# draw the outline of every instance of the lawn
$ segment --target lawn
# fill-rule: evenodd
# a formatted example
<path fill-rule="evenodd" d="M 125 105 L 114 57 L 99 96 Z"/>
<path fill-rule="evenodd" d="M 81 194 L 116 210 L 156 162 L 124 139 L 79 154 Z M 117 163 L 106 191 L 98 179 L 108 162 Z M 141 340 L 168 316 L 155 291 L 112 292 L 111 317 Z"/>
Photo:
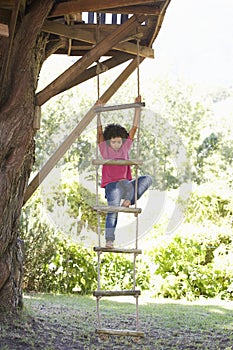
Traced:
<path fill-rule="evenodd" d="M 41 350 L 105 349 L 172 350 L 190 349 L 227 350 L 233 349 L 233 302 L 214 300 L 201 300 L 193 302 L 177 301 L 166 299 L 152 299 L 144 292 L 139 299 L 140 305 L 139 310 L 140 328 L 145 334 L 145 338 L 138 338 L 126 336 L 108 336 L 100 337 L 94 332 L 97 325 L 96 305 L 94 297 L 84 296 L 50 295 L 38 294 L 24 295 L 24 309 L 22 313 L 16 315 L 0 316 L 0 350 Z M 126 329 L 135 329 L 135 306 L 133 300 L 121 297 L 120 299 L 101 299 L 100 305 L 103 327 Z"/>

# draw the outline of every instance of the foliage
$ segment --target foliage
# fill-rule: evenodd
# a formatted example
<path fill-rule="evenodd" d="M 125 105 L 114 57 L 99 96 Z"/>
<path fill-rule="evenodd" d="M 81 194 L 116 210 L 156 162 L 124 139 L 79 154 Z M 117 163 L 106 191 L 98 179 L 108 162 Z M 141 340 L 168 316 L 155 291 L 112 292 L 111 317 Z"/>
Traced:
<path fill-rule="evenodd" d="M 233 198 L 232 191 L 226 187 L 224 183 L 220 182 L 216 182 L 215 186 L 208 184 L 200 186 L 197 191 L 193 192 L 190 196 L 189 200 L 186 204 L 185 214 L 186 222 L 199 223 L 203 223 L 209 221 L 221 225 L 223 221 L 223 219 L 230 223 L 231 223 L 232 219 L 233 209 Z"/>
<path fill-rule="evenodd" d="M 108 290 L 113 288 L 117 290 L 128 289 L 133 289 L 134 285 L 133 274 L 133 260 L 123 255 L 118 255 L 110 253 L 104 255 L 101 260 L 101 284 L 102 288 Z M 144 290 L 150 287 L 149 280 L 150 282 L 149 266 L 141 260 L 137 259 L 136 285 Z"/>
<path fill-rule="evenodd" d="M 21 233 L 25 243 L 25 250 L 26 256 L 24 278 L 24 283 L 26 291 L 61 292 L 72 292 L 74 288 L 78 290 L 82 293 L 90 292 L 95 284 L 96 278 L 96 271 L 95 264 L 93 260 L 93 254 L 88 250 L 77 244 L 73 244 L 66 239 L 60 233 L 55 231 L 54 227 L 50 224 L 43 212 L 43 204 L 39 196 L 34 202 L 30 202 L 23 211 L 21 219 Z"/>
<path fill-rule="evenodd" d="M 156 266 L 154 287 L 156 290 L 156 295 L 160 295 L 177 299 L 183 298 L 194 299 L 201 296 L 210 297 L 222 296 L 224 298 L 233 298 L 232 288 L 233 286 L 233 268 L 230 262 L 233 252 L 233 244 L 231 231 L 231 227 L 227 227 L 218 228 L 214 225 L 204 228 L 202 225 L 197 232 L 197 227 L 193 232 L 190 224 L 184 231 L 171 237 L 164 237 L 160 244 L 150 252 L 151 261 Z M 159 286 L 155 284 L 160 281 Z"/>
<path fill-rule="evenodd" d="M 50 193 L 46 201 L 48 210 L 52 212 L 57 209 L 55 209 L 55 205 L 62 207 L 67 213 L 70 217 L 75 219 L 75 223 L 73 222 L 67 230 L 71 232 L 73 226 L 75 225 L 76 233 L 78 237 L 84 228 L 88 231 L 95 231 L 98 224 L 97 212 L 93 211 L 92 207 L 96 202 L 96 196 L 78 182 L 76 181 L 71 181 L 70 183 L 64 182 L 54 189 L 52 193 Z M 105 219 L 105 215 L 103 213 L 101 216 L 101 222 L 103 223 Z M 101 199 L 99 199 L 99 200 L 101 204 Z"/>

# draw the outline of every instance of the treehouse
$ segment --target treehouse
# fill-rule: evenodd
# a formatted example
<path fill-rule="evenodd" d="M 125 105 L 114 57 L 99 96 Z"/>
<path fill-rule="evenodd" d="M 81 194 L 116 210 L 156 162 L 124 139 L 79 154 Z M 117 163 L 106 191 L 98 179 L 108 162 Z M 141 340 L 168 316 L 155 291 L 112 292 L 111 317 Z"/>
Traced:
<path fill-rule="evenodd" d="M 98 1 L 87 0 L 67 1 L 55 0 L 53 6 L 42 27 L 42 31 L 47 38 L 46 51 L 45 55 L 48 57 L 53 53 L 64 55 L 76 56 L 80 57 L 80 61 L 76 66 L 37 95 L 37 105 L 41 105 L 53 96 L 69 88 L 95 76 L 98 73 L 96 67 L 88 68 L 96 62 L 101 58 L 102 63 L 99 67 L 98 72 L 101 73 L 104 69 L 110 69 L 127 61 L 131 61 L 139 55 L 141 63 L 146 58 L 153 58 L 154 54 L 152 46 L 159 32 L 170 0 L 162 1 L 113 0 L 111 1 L 102 0 Z M 10 0 L 8 1 L 0 1 L 0 35 L 8 39 L 4 41 L 5 47 L 1 75 L 3 79 L 8 67 L 9 57 L 11 55 L 12 45 L 17 24 L 23 17 L 27 15 L 27 8 L 34 5 L 32 1 L 21 0 L 21 1 Z"/>

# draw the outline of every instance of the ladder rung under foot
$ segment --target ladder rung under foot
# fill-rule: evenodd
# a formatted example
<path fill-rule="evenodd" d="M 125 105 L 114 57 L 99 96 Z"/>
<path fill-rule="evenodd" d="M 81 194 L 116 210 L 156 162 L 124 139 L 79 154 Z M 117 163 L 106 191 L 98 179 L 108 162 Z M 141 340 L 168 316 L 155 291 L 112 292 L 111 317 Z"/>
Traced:
<path fill-rule="evenodd" d="M 111 329 L 104 328 L 100 329 L 96 329 L 96 333 L 101 334 L 117 335 L 122 336 L 128 336 L 143 337 L 145 336 L 144 332 L 133 330 L 129 330 L 123 329 L 125 330 L 115 329 Z"/>
<path fill-rule="evenodd" d="M 129 290 L 115 291 L 102 290 L 98 291 L 94 291 L 93 293 L 93 296 L 97 297 L 114 296 L 138 296 L 142 293 L 141 292 L 140 290 Z"/>
<path fill-rule="evenodd" d="M 142 254 L 142 250 L 138 249 L 134 249 L 118 248 L 113 248 L 99 247 L 95 247 L 92 249 L 96 252 L 106 252 L 121 253 L 138 254 Z"/>
<path fill-rule="evenodd" d="M 93 165 L 141 165 L 143 164 L 143 160 L 129 159 L 131 160 L 117 159 L 93 159 L 92 162 Z"/>
<path fill-rule="evenodd" d="M 105 213 L 112 212 L 118 212 L 133 213 L 137 214 L 141 213 L 142 209 L 140 208 L 133 208 L 121 206 L 92 206 L 93 210 L 100 212 L 107 212 Z"/>
<path fill-rule="evenodd" d="M 110 111 L 126 109 L 134 108 L 145 107 L 145 103 L 143 102 L 141 103 L 133 103 L 117 105 L 102 106 L 98 106 L 94 108 L 94 111 L 97 113 L 101 112 Z"/>

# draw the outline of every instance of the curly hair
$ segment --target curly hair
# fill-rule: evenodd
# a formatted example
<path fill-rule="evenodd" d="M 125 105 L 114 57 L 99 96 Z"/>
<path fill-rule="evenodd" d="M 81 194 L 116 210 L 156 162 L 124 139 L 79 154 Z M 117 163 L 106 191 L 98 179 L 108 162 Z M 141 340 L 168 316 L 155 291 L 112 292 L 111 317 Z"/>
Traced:
<path fill-rule="evenodd" d="M 120 137 L 122 138 L 123 142 L 127 139 L 129 134 L 128 133 L 126 129 L 122 126 L 118 124 L 116 124 L 112 123 L 114 124 L 108 124 L 105 128 L 103 134 L 105 141 L 107 141 L 108 142 L 111 138 Z"/>

